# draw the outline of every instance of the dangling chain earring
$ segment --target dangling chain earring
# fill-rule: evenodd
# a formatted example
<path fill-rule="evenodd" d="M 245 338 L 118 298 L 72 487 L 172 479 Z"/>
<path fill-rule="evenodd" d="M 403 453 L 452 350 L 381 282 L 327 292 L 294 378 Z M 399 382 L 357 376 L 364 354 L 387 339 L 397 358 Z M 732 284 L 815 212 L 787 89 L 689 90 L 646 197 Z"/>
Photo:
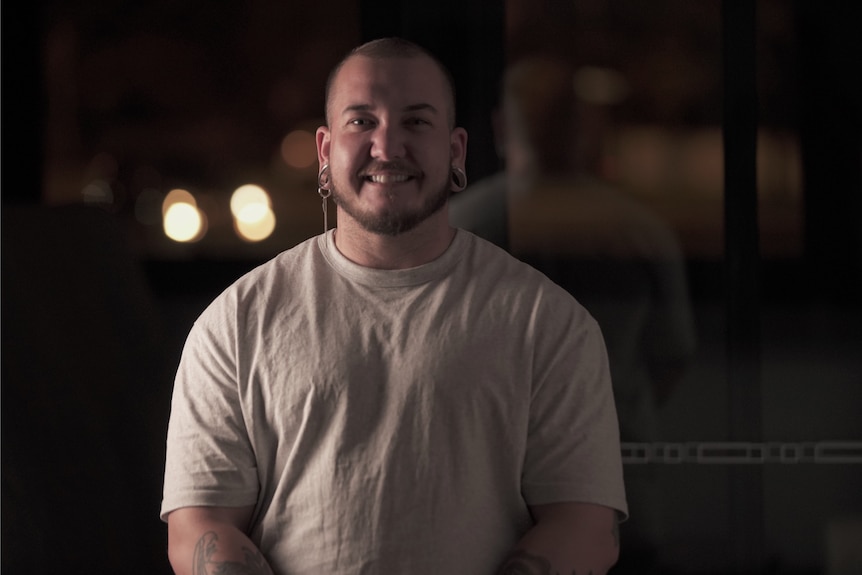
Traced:
<path fill-rule="evenodd" d="M 326 233 L 328 229 L 328 205 L 327 200 L 332 193 L 329 187 L 331 183 L 330 180 L 329 167 L 327 162 L 321 169 L 318 176 L 318 192 L 322 200 L 323 223 L 324 227 L 324 233 Z"/>
<path fill-rule="evenodd" d="M 464 170 L 458 167 L 453 165 L 451 168 L 451 179 L 454 187 L 452 191 L 457 192 L 463 191 L 467 186 L 467 178 L 466 174 Z"/>

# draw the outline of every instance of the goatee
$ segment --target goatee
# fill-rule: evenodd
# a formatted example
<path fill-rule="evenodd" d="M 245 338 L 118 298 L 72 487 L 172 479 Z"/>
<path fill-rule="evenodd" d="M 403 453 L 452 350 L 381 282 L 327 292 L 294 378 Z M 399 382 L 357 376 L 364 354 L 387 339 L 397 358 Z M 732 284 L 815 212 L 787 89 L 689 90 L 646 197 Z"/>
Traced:
<path fill-rule="evenodd" d="M 388 208 L 380 213 L 373 213 L 361 211 L 351 201 L 345 201 L 333 182 L 332 187 L 332 198 L 339 208 L 357 222 L 362 228 L 371 233 L 388 236 L 397 236 L 412 230 L 427 219 L 438 212 L 446 205 L 451 193 L 447 182 L 435 193 L 430 195 L 420 207 L 414 210 Z"/>

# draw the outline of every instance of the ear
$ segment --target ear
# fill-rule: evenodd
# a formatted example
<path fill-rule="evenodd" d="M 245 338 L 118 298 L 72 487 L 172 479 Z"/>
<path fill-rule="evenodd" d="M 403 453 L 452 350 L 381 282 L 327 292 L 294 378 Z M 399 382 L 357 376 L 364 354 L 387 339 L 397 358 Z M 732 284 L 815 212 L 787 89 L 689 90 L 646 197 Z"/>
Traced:
<path fill-rule="evenodd" d="M 320 126 L 316 132 L 316 142 L 319 165 L 321 167 L 329 162 L 330 152 L 330 146 L 331 136 L 329 128 L 325 126 Z"/>
<path fill-rule="evenodd" d="M 467 143 L 467 133 L 465 129 L 460 127 L 455 127 L 450 134 L 450 164 L 465 170 Z"/>

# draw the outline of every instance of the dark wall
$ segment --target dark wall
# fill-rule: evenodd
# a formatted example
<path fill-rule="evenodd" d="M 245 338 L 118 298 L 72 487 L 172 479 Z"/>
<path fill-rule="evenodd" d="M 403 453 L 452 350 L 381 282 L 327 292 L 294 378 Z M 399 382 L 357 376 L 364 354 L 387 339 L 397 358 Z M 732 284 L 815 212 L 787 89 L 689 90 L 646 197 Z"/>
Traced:
<path fill-rule="evenodd" d="M 4 206 L 2 222 L 2 557 L 4 573 L 167 573 L 165 529 L 158 517 L 171 377 L 176 362 L 167 341 L 162 315 L 114 217 L 100 209 L 82 207 Z"/>
<path fill-rule="evenodd" d="M 13 8 L 3 5 L 2 16 L 2 79 L 3 83 L 2 108 L 2 184 L 0 188 L 3 204 L 35 204 L 40 201 L 43 156 L 44 100 L 42 76 L 40 72 L 42 64 L 41 41 L 41 3 L 37 2 L 16 4 Z"/>
<path fill-rule="evenodd" d="M 858 3 L 829 3 L 829 10 L 817 2 L 798 0 L 797 20 L 799 43 L 799 83 L 800 99 L 799 122 L 804 168 L 806 257 L 809 265 L 811 294 L 816 297 L 858 301 L 862 292 L 862 162 L 862 76 L 859 72 L 859 62 L 862 55 L 862 37 L 859 33 L 859 24 L 862 20 L 862 6 Z"/>

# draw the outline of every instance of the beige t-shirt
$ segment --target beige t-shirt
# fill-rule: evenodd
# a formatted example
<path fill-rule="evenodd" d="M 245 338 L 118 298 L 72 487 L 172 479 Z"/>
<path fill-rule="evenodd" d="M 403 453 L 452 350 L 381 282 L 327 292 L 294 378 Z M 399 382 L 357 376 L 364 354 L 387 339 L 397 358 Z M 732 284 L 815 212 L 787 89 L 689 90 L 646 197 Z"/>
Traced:
<path fill-rule="evenodd" d="M 335 249 L 332 232 L 308 240 L 247 274 L 218 297 L 198 319 L 188 338 L 176 379 L 169 430 L 162 518 L 176 508 L 191 506 L 255 506 L 250 536 L 278 574 L 492 573 L 531 523 L 527 505 L 564 501 L 592 502 L 626 512 L 616 418 L 604 346 L 597 324 L 566 292 L 493 245 L 460 229 L 448 250 L 437 260 L 414 269 L 389 271 L 364 268 L 347 260 Z"/>

